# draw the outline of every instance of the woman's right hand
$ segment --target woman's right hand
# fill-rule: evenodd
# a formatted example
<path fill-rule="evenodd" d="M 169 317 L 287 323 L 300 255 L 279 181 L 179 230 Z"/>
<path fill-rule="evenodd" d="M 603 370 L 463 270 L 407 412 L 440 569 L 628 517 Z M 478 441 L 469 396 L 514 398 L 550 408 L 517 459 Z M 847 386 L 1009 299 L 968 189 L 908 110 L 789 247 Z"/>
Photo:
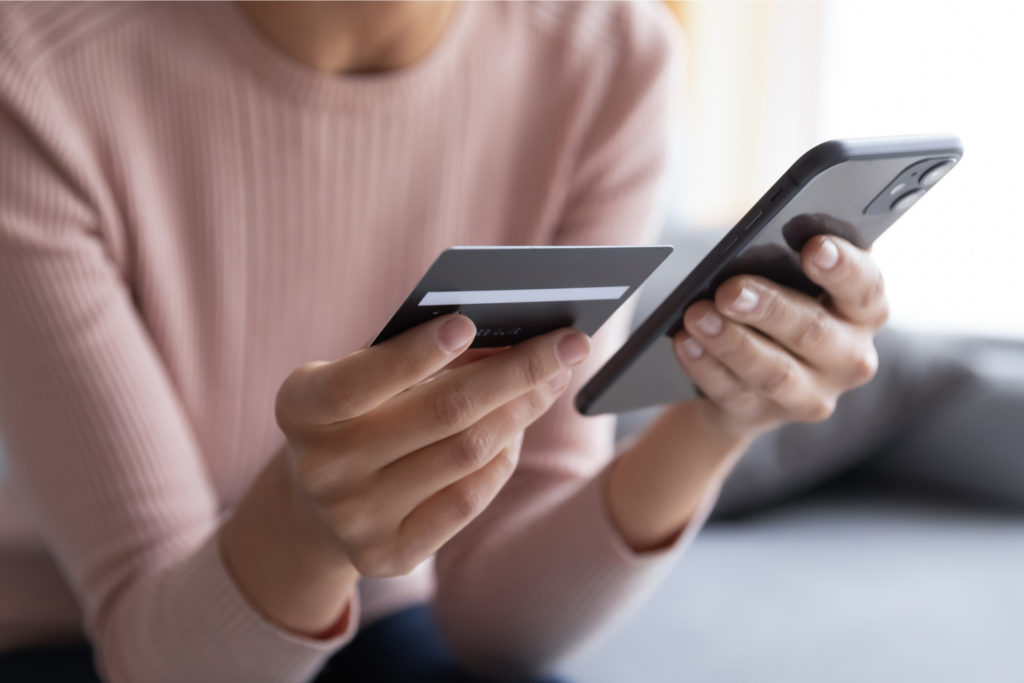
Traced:
<path fill-rule="evenodd" d="M 572 367 L 589 354 L 589 339 L 575 330 L 562 329 L 489 354 L 464 353 L 476 334 L 470 319 L 453 314 L 421 325 L 385 342 L 331 362 L 310 363 L 295 370 L 278 389 L 275 417 L 288 440 L 255 480 L 220 530 L 220 545 L 228 571 L 250 603 L 272 621 L 294 632 L 323 635 L 343 632 L 352 621 L 348 605 L 359 576 L 382 577 L 409 573 L 482 511 L 509 478 L 518 462 L 520 434 L 566 389 Z"/>
<path fill-rule="evenodd" d="M 425 323 L 379 345 L 360 350 L 337 361 L 306 364 L 293 372 L 278 390 L 275 417 L 287 438 L 286 456 L 291 487 L 310 505 L 326 534 L 321 536 L 343 562 L 349 562 L 362 576 L 381 577 L 408 573 L 442 546 L 487 506 L 515 470 L 523 430 L 548 410 L 570 381 L 571 369 L 589 354 L 589 339 L 578 331 L 563 329 L 536 337 L 471 363 L 437 374 L 465 351 L 476 335 L 472 321 L 462 315 L 450 315 Z"/>

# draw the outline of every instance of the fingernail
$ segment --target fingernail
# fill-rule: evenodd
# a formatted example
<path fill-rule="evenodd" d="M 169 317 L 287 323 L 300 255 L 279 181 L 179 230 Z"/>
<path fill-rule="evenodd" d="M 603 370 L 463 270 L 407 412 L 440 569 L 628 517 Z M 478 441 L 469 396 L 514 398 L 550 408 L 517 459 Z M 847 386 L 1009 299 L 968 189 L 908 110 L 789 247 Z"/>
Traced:
<path fill-rule="evenodd" d="M 710 336 L 718 335 L 722 330 L 723 324 L 721 317 L 717 314 L 709 311 L 705 314 L 697 321 L 696 325 L 700 331 Z"/>
<path fill-rule="evenodd" d="M 568 385 L 571 379 L 572 374 L 570 370 L 564 369 L 556 376 L 549 380 L 548 384 L 551 391 L 556 394 L 561 393 Z"/>
<path fill-rule="evenodd" d="M 745 313 L 750 312 L 756 307 L 759 298 L 756 292 L 744 286 L 740 293 L 731 305 L 732 309 L 738 312 Z"/>
<path fill-rule="evenodd" d="M 700 358 L 703 354 L 703 348 L 696 340 L 691 337 L 688 337 L 678 345 L 686 355 L 693 359 Z"/>
<path fill-rule="evenodd" d="M 827 270 L 835 266 L 839 259 L 839 251 L 833 240 L 825 239 L 815 254 L 813 261 L 821 269 Z"/>
<path fill-rule="evenodd" d="M 524 432 L 519 432 L 513 440 L 511 445 L 514 450 L 520 450 L 524 439 Z"/>
<path fill-rule="evenodd" d="M 585 335 L 576 332 L 567 334 L 559 340 L 556 346 L 556 355 L 561 365 L 567 367 L 576 365 L 584 360 L 590 352 L 590 345 L 589 338 Z"/>
<path fill-rule="evenodd" d="M 475 335 L 475 326 L 466 316 L 457 315 L 444 322 L 438 330 L 436 337 L 438 345 L 445 353 L 453 354 L 460 351 L 471 343 Z"/>

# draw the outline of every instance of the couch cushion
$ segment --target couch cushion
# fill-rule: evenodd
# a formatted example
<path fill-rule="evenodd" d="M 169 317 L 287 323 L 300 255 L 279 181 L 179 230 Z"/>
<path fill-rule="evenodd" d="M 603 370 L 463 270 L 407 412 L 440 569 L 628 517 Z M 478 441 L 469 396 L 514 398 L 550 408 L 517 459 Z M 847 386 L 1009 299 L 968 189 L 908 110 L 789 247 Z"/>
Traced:
<path fill-rule="evenodd" d="M 1019 647 L 1024 623 L 1024 515 L 898 497 L 881 493 L 831 491 L 751 518 L 710 524 L 652 599 L 610 640 L 573 658 L 565 670 L 577 680 L 589 683 L 632 681 L 769 682 L 823 681 L 859 683 L 869 680 L 933 683 L 971 681 L 1018 683 L 1024 673 L 1024 648 Z"/>

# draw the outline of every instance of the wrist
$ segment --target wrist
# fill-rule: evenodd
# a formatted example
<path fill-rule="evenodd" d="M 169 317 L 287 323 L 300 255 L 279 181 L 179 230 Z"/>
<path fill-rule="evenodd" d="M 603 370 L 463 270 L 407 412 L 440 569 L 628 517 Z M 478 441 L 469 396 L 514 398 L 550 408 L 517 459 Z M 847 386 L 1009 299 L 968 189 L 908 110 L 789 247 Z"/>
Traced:
<path fill-rule="evenodd" d="M 715 443 L 741 445 L 749 445 L 757 435 L 772 428 L 763 425 L 758 428 L 731 419 L 724 410 L 705 397 L 691 402 L 676 404 L 666 409 L 685 415 L 685 419 L 690 420 L 705 438 Z"/>
<path fill-rule="evenodd" d="M 663 471 L 720 484 L 756 437 L 756 433 L 730 423 L 716 405 L 705 399 L 667 405 L 629 450 L 639 449 L 653 465 L 656 461 Z"/>
<path fill-rule="evenodd" d="M 670 544 L 685 527 L 710 489 L 717 488 L 753 439 L 752 435 L 733 432 L 722 424 L 707 401 L 694 401 L 668 406 L 655 420 L 612 465 L 607 484 L 606 499 L 610 514 L 626 543 L 636 551 L 650 550 Z"/>
<path fill-rule="evenodd" d="M 338 632 L 339 621 L 343 621 L 356 587 L 358 574 L 333 540 L 326 525 L 308 502 L 302 499 L 291 483 L 284 454 L 280 452 L 265 467 L 220 530 L 221 547 L 228 569 L 239 588 L 255 609 L 271 621 L 290 631 L 307 635 Z"/>

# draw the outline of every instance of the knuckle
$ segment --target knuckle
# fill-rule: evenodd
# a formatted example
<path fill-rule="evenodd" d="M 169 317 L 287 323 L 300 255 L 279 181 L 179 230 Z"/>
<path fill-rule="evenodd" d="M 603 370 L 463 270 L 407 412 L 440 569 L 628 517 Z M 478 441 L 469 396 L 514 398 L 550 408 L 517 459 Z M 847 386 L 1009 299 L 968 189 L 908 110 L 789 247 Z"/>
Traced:
<path fill-rule="evenodd" d="M 476 489 L 467 486 L 454 490 L 449 501 L 450 511 L 451 517 L 458 523 L 465 522 L 475 517 L 478 513 L 482 505 L 482 497 Z"/>
<path fill-rule="evenodd" d="M 821 398 L 809 404 L 803 417 L 803 421 L 812 423 L 825 421 L 831 417 L 835 410 L 835 399 L 831 399 Z"/>
<path fill-rule="evenodd" d="M 506 408 L 508 424 L 507 428 L 510 433 L 522 431 L 535 419 L 540 409 L 538 407 L 544 399 L 540 396 L 532 395 L 540 392 L 531 392 L 508 404 Z"/>
<path fill-rule="evenodd" d="M 521 375 L 527 385 L 532 386 L 540 383 L 547 377 L 548 373 L 545 361 L 542 353 L 538 351 L 534 351 L 525 355 L 519 367 Z"/>
<path fill-rule="evenodd" d="M 880 270 L 874 269 L 867 286 L 864 291 L 858 304 L 864 308 L 869 308 L 885 298 L 885 285 L 884 278 Z"/>
<path fill-rule="evenodd" d="M 850 366 L 850 370 L 851 380 L 858 386 L 865 384 L 873 379 L 877 372 L 878 366 L 878 355 L 873 345 L 871 345 L 868 350 L 856 356 Z"/>
<path fill-rule="evenodd" d="M 722 407 L 727 408 L 741 389 L 737 383 L 728 379 L 724 368 L 712 366 L 704 369 L 693 376 L 698 383 L 703 394 L 710 400 Z"/>
<path fill-rule="evenodd" d="M 880 305 L 880 309 L 877 315 L 868 323 L 876 330 L 885 325 L 889 320 L 891 312 L 887 300 L 883 299 Z"/>
<path fill-rule="evenodd" d="M 390 577 L 407 575 L 419 564 L 412 548 L 396 540 L 382 545 L 381 558 L 379 569 L 384 576 Z"/>
<path fill-rule="evenodd" d="M 431 360 L 431 356 L 421 350 L 414 347 L 403 353 L 396 353 L 397 369 L 401 377 L 419 377 L 425 374 L 430 370 Z"/>
<path fill-rule="evenodd" d="M 558 397 L 548 392 L 538 391 L 529 392 L 516 401 L 512 406 L 512 421 L 517 430 L 521 430 L 547 411 Z"/>
<path fill-rule="evenodd" d="M 346 499 L 357 491 L 366 474 L 365 469 L 351 451 L 328 442 L 319 443 L 313 439 L 300 444 L 290 443 L 288 448 L 290 476 L 312 497 L 322 504 Z"/>
<path fill-rule="evenodd" d="M 758 384 L 758 389 L 759 393 L 769 396 L 774 396 L 782 392 L 791 384 L 794 379 L 796 372 L 793 362 L 781 361 L 765 375 Z"/>
<path fill-rule="evenodd" d="M 496 457 L 497 466 L 502 482 L 506 481 L 510 478 L 517 467 L 520 453 L 519 449 L 510 447 L 502 450 Z"/>
<path fill-rule="evenodd" d="M 795 340 L 797 349 L 811 349 L 825 342 L 828 337 L 830 330 L 829 322 L 826 313 L 820 309 L 814 309 L 814 312 L 799 326 Z"/>
<path fill-rule="evenodd" d="M 514 419 L 517 424 L 531 420 L 546 410 L 558 397 L 548 392 L 534 391 L 528 393 L 522 397 L 522 400 L 518 402 L 514 414 Z"/>
<path fill-rule="evenodd" d="M 751 350 L 743 334 L 732 334 L 727 331 L 717 339 L 713 340 L 714 348 L 711 349 L 714 356 L 728 365 L 738 366 L 750 360 L 750 354 Z"/>
<path fill-rule="evenodd" d="M 357 498 L 353 498 L 335 502 L 330 508 L 332 524 L 337 534 L 346 538 L 363 538 L 371 531 L 374 522 L 373 517 L 362 503 Z"/>
<path fill-rule="evenodd" d="M 528 391 L 508 404 L 509 420 L 516 431 L 521 431 L 534 422 L 548 411 L 553 403 L 557 400 L 558 396 L 548 391 L 539 389 L 535 391 Z"/>
<path fill-rule="evenodd" d="M 451 456 L 457 468 L 461 471 L 478 469 L 488 458 L 491 453 L 493 440 L 488 432 L 481 428 L 472 428 L 465 431 L 453 440 L 451 451 Z"/>
<path fill-rule="evenodd" d="M 464 386 L 459 386 L 441 394 L 433 403 L 435 420 L 445 429 L 456 429 L 464 425 L 469 421 L 473 411 L 474 402 L 468 389 Z"/>
<path fill-rule="evenodd" d="M 362 576 L 373 578 L 383 578 L 395 575 L 395 568 L 394 555 L 389 544 L 378 540 L 362 544 L 351 551 L 349 558 L 353 565 Z"/>
<path fill-rule="evenodd" d="M 292 467 L 295 478 L 310 497 L 317 503 L 321 502 L 329 492 L 329 483 L 332 479 L 328 460 L 307 452 L 303 452 L 293 457 Z"/>

